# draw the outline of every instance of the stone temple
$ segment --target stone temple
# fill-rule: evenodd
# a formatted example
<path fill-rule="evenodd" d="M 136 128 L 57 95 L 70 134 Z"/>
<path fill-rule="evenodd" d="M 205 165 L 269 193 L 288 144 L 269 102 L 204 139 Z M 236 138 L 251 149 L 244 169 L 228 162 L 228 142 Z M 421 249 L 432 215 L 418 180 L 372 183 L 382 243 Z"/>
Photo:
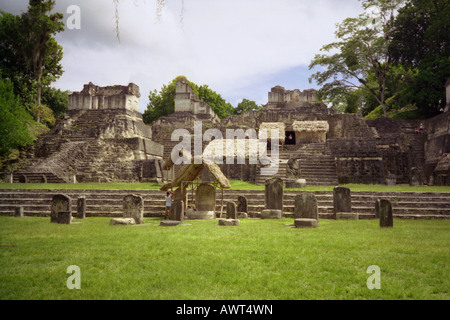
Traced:
<path fill-rule="evenodd" d="M 162 182 L 173 176 L 173 172 L 163 171 L 163 164 L 179 141 L 171 141 L 171 134 L 176 129 L 185 129 L 194 134 L 194 122 L 201 121 L 203 132 L 212 128 L 218 129 L 225 138 L 227 129 L 249 129 L 278 128 L 282 134 L 280 147 L 278 171 L 273 175 L 282 179 L 286 186 L 299 186 L 300 181 L 306 181 L 306 185 L 335 185 L 343 183 L 382 184 L 419 184 L 450 185 L 450 115 L 448 106 L 439 116 L 422 121 L 426 131 L 422 134 L 415 133 L 415 128 L 421 124 L 419 120 L 402 121 L 384 118 L 366 122 L 360 114 L 339 114 L 317 101 L 315 90 L 287 90 L 280 86 L 273 87 L 268 94 L 268 101 L 261 112 L 247 111 L 240 115 L 232 115 L 220 120 L 211 107 L 197 97 L 185 78 L 180 77 L 176 85 L 174 113 L 156 120 L 149 126 L 144 124 L 138 109 L 140 95 L 138 86 L 132 83 L 127 86 L 98 87 L 91 83 L 84 85 L 83 91 L 71 93 L 66 117 L 57 123 L 53 129 L 39 139 L 30 152 L 22 169 L 14 174 L 14 181 L 74 182 L 95 181 L 149 181 Z M 262 163 L 250 163 L 248 158 L 244 164 L 220 164 L 220 168 L 227 178 L 263 184 L 269 176 L 261 174 Z M 447 87 L 449 105 L 449 81 Z M 205 141 L 203 147 L 210 142 Z"/>
<path fill-rule="evenodd" d="M 26 159 L 27 166 L 14 175 L 14 181 L 41 182 L 99 182 L 122 181 L 162 181 L 162 173 L 161 168 L 164 146 L 152 140 L 151 128 L 143 123 L 142 116 L 139 112 L 139 100 L 140 96 L 139 87 L 131 82 L 128 86 L 117 86 L 100 87 L 91 83 L 84 85 L 82 91 L 72 93 L 69 97 L 68 110 L 64 119 L 60 121 L 47 133 L 39 138 Z"/>

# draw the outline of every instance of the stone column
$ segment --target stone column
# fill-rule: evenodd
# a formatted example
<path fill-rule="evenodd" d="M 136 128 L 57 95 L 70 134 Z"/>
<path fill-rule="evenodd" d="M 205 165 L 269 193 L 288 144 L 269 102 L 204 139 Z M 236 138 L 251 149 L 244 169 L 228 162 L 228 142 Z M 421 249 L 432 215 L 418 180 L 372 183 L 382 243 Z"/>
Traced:
<path fill-rule="evenodd" d="M 77 201 L 77 218 L 82 219 L 84 219 L 86 216 L 86 199 L 83 195 L 82 197 L 79 197 Z"/>
<path fill-rule="evenodd" d="M 379 199 L 378 211 L 378 215 L 380 218 L 380 227 L 393 227 L 393 220 L 392 205 L 391 201 L 385 199 L 381 199 L 380 201 Z"/>
<path fill-rule="evenodd" d="M 171 220 L 181 221 L 182 222 L 184 218 L 184 202 L 180 200 L 175 200 L 172 205 L 172 209 L 171 213 L 172 215 Z"/>
<path fill-rule="evenodd" d="M 232 201 L 227 201 L 226 204 L 226 215 L 227 219 L 237 219 L 237 208 L 236 204 Z"/>
<path fill-rule="evenodd" d="M 268 178 L 265 183 L 265 201 L 266 209 L 261 212 L 261 218 L 266 219 L 281 219 L 282 215 L 284 190 L 283 189 L 283 181 L 279 178 Z"/>

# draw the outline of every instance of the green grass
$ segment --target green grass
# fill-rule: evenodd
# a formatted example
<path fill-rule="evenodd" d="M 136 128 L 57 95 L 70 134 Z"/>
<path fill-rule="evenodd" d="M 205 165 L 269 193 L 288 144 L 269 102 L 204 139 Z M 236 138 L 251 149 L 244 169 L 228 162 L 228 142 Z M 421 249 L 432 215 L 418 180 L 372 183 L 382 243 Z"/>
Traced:
<path fill-rule="evenodd" d="M 155 183 L 139 183 L 113 182 L 111 183 L 78 183 L 74 184 L 66 183 L 12 183 L 0 183 L 0 189 L 68 189 L 85 190 L 100 189 L 123 190 L 159 190 L 161 186 Z M 450 186 L 420 186 L 398 185 L 393 186 L 381 185 L 353 184 L 344 184 L 343 186 L 349 187 L 353 191 L 393 192 L 435 192 L 450 193 Z M 230 180 L 231 188 L 233 190 L 265 190 L 265 185 L 256 185 L 250 182 L 235 180 Z M 335 186 L 308 186 L 304 188 L 285 188 L 289 191 L 332 191 Z"/>
<path fill-rule="evenodd" d="M 217 225 L 217 220 L 189 221 L 176 227 L 161 227 L 157 218 L 145 218 L 145 224 L 137 226 L 109 226 L 109 218 L 92 217 L 82 220 L 74 219 L 74 224 L 66 225 L 51 224 L 48 218 L 28 217 L 24 218 L 0 217 L 0 299 L 165 299 L 169 300 L 202 299 L 288 299 L 449 299 L 450 275 L 450 221 L 415 221 L 394 219 L 394 228 L 380 228 L 377 220 L 346 221 L 320 220 L 318 229 L 297 229 L 284 226 L 293 223 L 293 219 L 271 220 L 243 219 L 239 227 L 222 227 Z M 66 272 L 69 265 L 78 265 L 81 271 L 81 290 L 69 290 L 65 284 L 69 276 Z M 369 275 L 365 272 L 370 265 L 379 265 L 381 272 L 381 289 L 368 290 L 366 284 Z"/>

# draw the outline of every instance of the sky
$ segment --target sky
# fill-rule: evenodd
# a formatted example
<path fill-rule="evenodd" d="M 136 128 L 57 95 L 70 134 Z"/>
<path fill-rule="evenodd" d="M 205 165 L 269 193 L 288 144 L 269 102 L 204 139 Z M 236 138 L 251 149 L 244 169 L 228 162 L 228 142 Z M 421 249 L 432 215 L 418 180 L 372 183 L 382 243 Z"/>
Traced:
<path fill-rule="evenodd" d="M 319 88 L 315 82 L 309 83 L 308 79 L 317 69 L 309 70 L 309 65 L 322 46 L 333 42 L 336 24 L 348 17 L 355 17 L 362 12 L 360 0 L 166 0 L 158 16 L 158 0 L 119 0 L 118 10 L 119 22 L 119 40 L 116 35 L 114 0 L 56 0 L 55 11 L 63 13 L 66 30 L 54 36 L 65 52 L 61 63 L 65 72 L 52 86 L 63 90 L 81 91 L 84 84 L 91 82 L 98 86 L 137 84 L 140 88 L 140 111 L 145 112 L 150 91 L 158 90 L 180 74 L 199 85 L 206 84 L 234 106 L 244 99 L 253 100 L 260 104 L 266 104 L 269 90 L 278 84 L 289 90 Z M 0 0 L 0 10 L 16 14 L 27 11 L 28 0 Z M 79 15 L 72 10 L 74 4 L 79 10 Z M 79 26 L 73 23 L 79 21 Z"/>

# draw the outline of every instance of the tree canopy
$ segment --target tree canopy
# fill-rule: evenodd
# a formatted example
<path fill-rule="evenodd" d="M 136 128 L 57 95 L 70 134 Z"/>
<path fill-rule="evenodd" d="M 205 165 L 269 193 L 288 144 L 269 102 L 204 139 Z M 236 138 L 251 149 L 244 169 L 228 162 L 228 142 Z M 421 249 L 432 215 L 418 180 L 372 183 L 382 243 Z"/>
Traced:
<path fill-rule="evenodd" d="M 48 86 L 62 75 L 63 71 L 60 62 L 62 58 L 62 48 L 54 38 L 55 34 L 64 30 L 63 15 L 59 13 L 50 13 L 55 4 L 55 0 L 30 0 L 27 12 L 20 15 L 14 15 L 0 10 L 0 71 L 3 77 L 11 80 L 14 86 L 14 91 L 26 106 L 34 104 L 41 105 L 42 88 Z"/>
<path fill-rule="evenodd" d="M 400 9 L 392 29 L 392 41 L 389 47 L 394 62 L 405 67 L 417 71 L 404 85 L 408 103 L 413 103 L 426 114 L 433 115 L 445 106 L 445 95 L 444 84 L 450 76 L 450 18 L 450 2 L 445 0 L 410 0 Z"/>
<path fill-rule="evenodd" d="M 348 18 L 338 25 L 335 34 L 338 41 L 323 46 L 321 50 L 325 54 L 317 54 L 310 65 L 310 69 L 318 66 L 323 69 L 313 74 L 310 80 L 314 79 L 318 84 L 323 86 L 319 91 L 319 97 L 335 104 L 347 100 L 352 91 L 359 89 L 369 94 L 382 106 L 385 117 L 386 115 L 386 93 L 387 89 L 386 82 L 389 73 L 392 72 L 390 51 L 388 50 L 391 36 L 389 31 L 394 23 L 395 11 L 404 0 L 366 0 L 361 3 L 365 12 L 354 18 Z M 370 73 L 374 76 L 374 82 L 368 82 L 367 78 Z"/>
<path fill-rule="evenodd" d="M 431 116 L 439 112 L 445 104 L 445 92 L 444 85 L 450 75 L 450 50 L 448 45 L 450 40 L 449 30 L 450 2 L 443 0 L 362 0 L 362 7 L 365 11 L 356 18 L 348 18 L 338 25 L 335 33 L 337 41 L 323 46 L 320 54 L 316 55 L 310 65 L 310 69 L 316 68 L 320 69 L 310 77 L 310 81 L 314 80 L 323 87 L 318 92 L 319 98 L 328 103 L 334 108 L 346 112 L 360 112 L 365 115 L 378 108 L 382 110 L 381 114 L 386 117 L 387 111 L 413 107 L 417 112 L 417 116 Z"/>

